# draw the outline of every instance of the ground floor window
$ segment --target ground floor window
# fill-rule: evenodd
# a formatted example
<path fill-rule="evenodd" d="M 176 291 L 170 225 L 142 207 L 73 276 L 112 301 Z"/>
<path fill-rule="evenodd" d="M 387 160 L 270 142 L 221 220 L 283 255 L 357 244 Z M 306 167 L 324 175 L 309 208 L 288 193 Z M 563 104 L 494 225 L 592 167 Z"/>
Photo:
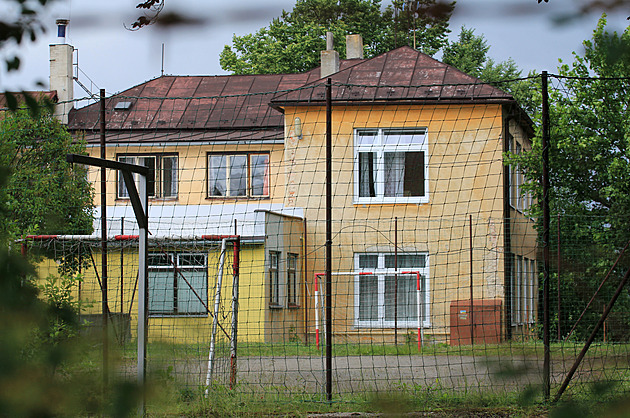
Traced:
<path fill-rule="evenodd" d="M 421 319 L 424 325 L 428 325 L 428 283 L 429 271 L 427 255 L 422 253 L 355 253 L 354 259 L 356 276 L 355 277 L 355 324 L 359 327 L 394 327 L 397 312 L 398 327 L 416 327 L 418 323 L 418 303 L 421 309 Z M 420 300 L 418 300 L 417 283 L 417 275 L 407 274 L 401 274 L 409 271 L 420 272 Z"/>
<path fill-rule="evenodd" d="M 270 288 L 270 306 L 277 307 L 281 306 L 281 298 L 280 294 L 281 290 L 280 277 L 280 252 L 276 251 L 269 251 L 269 264 L 268 269 Z"/>
<path fill-rule="evenodd" d="M 537 266 L 535 261 L 519 255 L 515 255 L 513 259 L 514 263 L 512 273 L 511 299 L 512 311 L 512 326 L 535 323 L 537 284 Z"/>
<path fill-rule="evenodd" d="M 208 278 L 207 255 L 198 253 L 150 253 L 147 260 L 148 270 L 148 309 L 150 315 L 207 315 L 208 287 Z"/>

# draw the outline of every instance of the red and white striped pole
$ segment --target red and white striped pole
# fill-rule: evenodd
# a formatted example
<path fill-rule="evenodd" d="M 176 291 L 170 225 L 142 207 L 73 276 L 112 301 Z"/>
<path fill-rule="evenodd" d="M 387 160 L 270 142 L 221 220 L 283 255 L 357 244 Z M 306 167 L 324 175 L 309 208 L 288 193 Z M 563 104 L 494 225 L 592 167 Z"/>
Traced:
<path fill-rule="evenodd" d="M 422 345 L 422 324 L 421 293 L 421 289 L 420 278 L 421 276 L 419 272 L 407 271 L 400 274 L 416 274 L 417 286 L 417 319 L 418 351 L 421 351 Z"/>

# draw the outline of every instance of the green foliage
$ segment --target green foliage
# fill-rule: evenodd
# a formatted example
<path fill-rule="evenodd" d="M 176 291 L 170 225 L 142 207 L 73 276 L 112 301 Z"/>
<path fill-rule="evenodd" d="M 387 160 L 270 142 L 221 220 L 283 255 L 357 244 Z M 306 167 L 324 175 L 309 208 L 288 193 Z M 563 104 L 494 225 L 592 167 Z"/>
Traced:
<path fill-rule="evenodd" d="M 42 33 L 46 33 L 45 26 L 40 19 L 42 12 L 55 0 L 9 0 L 3 3 L 4 13 L 0 20 L 0 49 L 6 46 L 19 45 L 29 41 L 34 43 Z M 37 115 L 43 110 L 51 107 L 53 103 L 46 99 L 42 102 L 28 92 L 15 93 L 11 92 L 3 92 L 7 108 L 12 111 L 16 111 L 21 105 L 25 105 L 33 115 Z M 19 71 L 21 64 L 21 60 L 18 54 L 10 54 L 4 61 L 7 72 Z M 44 86 L 40 81 L 39 86 Z"/>
<path fill-rule="evenodd" d="M 64 160 L 67 153 L 85 153 L 85 144 L 74 140 L 61 123 L 46 112 L 35 119 L 23 110 L 13 114 L 7 114 L 5 119 L 0 122 L 0 165 L 12 169 L 5 193 L 7 211 L 1 223 L 9 236 L 17 237 L 29 234 L 81 234 L 90 233 L 92 229 L 92 190 L 84 168 L 77 166 L 73 167 Z"/>
<path fill-rule="evenodd" d="M 87 348 L 86 341 L 77 334 L 76 312 L 66 290 L 59 296 L 54 287 L 44 286 L 49 297 L 42 298 L 34 282 L 25 278 L 34 272 L 22 257 L 12 255 L 4 246 L 0 250 L 0 268 L 4 272 L 0 277 L 0 334 L 2 342 L 0 346 L 0 416 L 67 416 L 90 415 L 108 412 L 116 413 L 120 416 L 126 416 L 132 408 L 129 399 L 133 397 L 133 406 L 137 401 L 138 388 L 133 385 L 115 384 L 104 390 L 99 380 L 100 372 L 91 368 L 82 368 L 81 363 Z"/>
<path fill-rule="evenodd" d="M 483 35 L 475 35 L 474 30 L 462 27 L 457 41 L 451 43 L 444 47 L 442 61 L 446 64 L 451 65 L 467 74 L 471 75 L 496 86 L 511 94 L 518 103 L 527 113 L 531 114 L 535 111 L 537 103 L 534 96 L 536 89 L 535 81 L 527 79 L 521 80 L 522 71 L 518 69 L 517 64 L 510 58 L 506 61 L 498 63 L 488 57 L 490 47 Z"/>
<path fill-rule="evenodd" d="M 573 325 L 630 238 L 630 125 L 630 102 L 628 89 L 630 72 L 630 27 L 620 35 L 606 32 L 606 19 L 603 15 L 594 31 L 592 39 L 584 42 L 584 52 L 582 56 L 575 53 L 573 65 L 562 64 L 559 68 L 559 77 L 551 78 L 549 95 L 551 128 L 549 153 L 550 167 L 550 212 L 560 214 L 560 232 L 562 243 L 561 295 L 563 306 L 560 319 L 563 324 L 563 334 Z M 612 272 L 609 280 L 576 330 L 576 337 L 582 339 L 588 336 L 623 275 L 630 266 L 630 254 L 626 254 Z M 528 180 L 525 187 L 533 192 L 539 201 L 542 197 L 541 182 L 542 170 L 541 132 L 534 139 L 532 151 L 519 157 L 513 155 L 510 161 L 521 166 Z M 630 318 L 626 315 L 630 308 L 630 296 L 624 291 L 613 311 L 614 322 L 608 337 L 625 341 L 630 340 Z M 535 206 L 531 214 L 540 218 L 540 209 Z M 552 234 L 551 248 L 556 246 L 555 233 Z M 551 283 L 553 295 L 557 292 L 554 279 Z M 540 124 L 541 116 L 538 112 L 534 117 Z M 552 316 L 557 316 L 554 303 Z"/>
<path fill-rule="evenodd" d="M 403 1 L 395 2 L 398 10 L 391 6 L 381 10 L 381 0 L 297 0 L 296 4 L 291 12 L 283 11 L 281 17 L 272 20 L 268 27 L 264 27 L 255 33 L 241 36 L 233 36 L 232 46 L 226 45 L 220 56 L 220 63 L 222 68 L 235 74 L 274 74 L 303 72 L 317 67 L 320 62 L 320 51 L 326 49 L 325 35 L 327 31 L 332 32 L 336 42 L 335 49 L 340 53 L 340 57 L 345 57 L 345 34 L 359 34 L 363 36 L 365 57 L 369 58 L 403 45 L 414 45 L 414 38 L 417 49 L 432 55 L 445 44 L 448 31 L 448 22 L 455 3 L 448 3 L 439 9 L 435 0 L 424 0 L 413 2 L 414 8 L 401 11 Z"/>

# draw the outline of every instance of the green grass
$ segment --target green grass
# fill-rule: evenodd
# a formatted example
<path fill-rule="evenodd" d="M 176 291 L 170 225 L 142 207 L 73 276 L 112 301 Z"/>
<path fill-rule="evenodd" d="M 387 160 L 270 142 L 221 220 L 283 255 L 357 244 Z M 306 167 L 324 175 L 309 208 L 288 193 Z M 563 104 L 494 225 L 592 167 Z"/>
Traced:
<path fill-rule="evenodd" d="M 510 342 L 500 344 L 464 346 L 451 346 L 444 344 L 437 344 L 425 345 L 419 352 L 416 343 L 393 345 L 394 344 L 344 343 L 333 344 L 332 351 L 334 356 L 365 356 L 402 355 L 447 356 L 498 357 L 543 358 L 544 348 L 542 342 Z M 325 355 L 325 348 L 322 344 L 318 350 L 314 344 L 306 345 L 300 342 L 271 343 L 243 342 L 238 344 L 238 357 L 293 357 L 297 356 L 316 357 Z M 148 356 L 179 358 L 190 358 L 208 355 L 208 344 L 182 344 L 163 342 L 153 342 L 148 344 L 147 350 Z M 593 344 L 587 354 L 587 358 L 607 356 L 616 357 L 627 356 L 630 352 L 630 344 L 606 344 Z M 583 347 L 583 343 L 553 343 L 550 348 L 552 360 L 564 360 L 575 358 Z M 137 346 L 132 342 L 122 347 L 123 354 L 127 357 L 135 357 Z M 227 344 L 217 344 L 217 349 L 227 350 Z"/>
<path fill-rule="evenodd" d="M 500 394 L 474 393 L 455 394 L 449 391 L 432 388 L 399 388 L 401 390 L 378 393 L 359 393 L 350 395 L 338 396 L 331 402 L 326 401 L 321 395 L 284 394 L 274 388 L 268 388 L 262 393 L 244 393 L 217 387 L 210 391 L 207 398 L 201 389 L 194 391 L 171 391 L 166 397 L 163 384 L 159 402 L 150 403 L 147 409 L 152 416 L 198 416 L 235 417 L 276 416 L 299 417 L 315 413 L 354 412 L 382 413 L 388 416 L 398 416 L 409 413 L 431 413 L 431 416 L 542 416 L 548 409 L 539 403 L 529 402 L 519 393 Z"/>
<path fill-rule="evenodd" d="M 432 384 L 423 386 L 400 383 L 395 390 L 387 392 L 334 395 L 333 402 L 327 402 L 322 394 L 291 392 L 285 387 L 266 386 L 261 390 L 245 384 L 232 390 L 219 386 L 212 387 L 206 398 L 203 387 L 186 386 L 166 370 L 149 373 L 148 382 L 147 410 L 151 416 L 214 416 L 218 417 L 279 416 L 305 416 L 312 413 L 351 412 L 380 412 L 394 415 L 409 412 L 425 413 L 430 411 L 432 416 L 550 416 L 567 418 L 613 416 L 620 410 L 627 411 L 630 406 L 627 396 L 630 392 L 630 374 L 627 367 L 628 345 L 596 344 L 591 349 L 590 356 L 626 357 L 625 363 L 619 363 L 609 370 L 609 375 L 616 374 L 620 383 L 583 384 L 571 386 L 559 405 L 552 407 L 543 403 L 540 387 L 521 387 L 511 393 L 502 388 L 477 388 L 472 380 L 468 388 L 455 389 L 444 386 L 437 380 Z M 418 353 L 416 344 L 387 345 L 381 344 L 335 344 L 333 350 L 334 356 L 375 355 L 471 356 L 481 359 L 520 357 L 542 358 L 543 346 L 537 342 L 512 342 L 508 344 L 452 347 L 444 345 L 427 345 Z M 239 344 L 239 357 L 321 356 L 322 352 L 298 342 L 279 344 L 245 343 Z M 153 342 L 148 346 L 148 366 L 179 359 L 206 359 L 207 345 L 176 344 Z M 100 372 L 102 358 L 99 345 L 94 341 L 86 348 L 79 367 L 84 372 L 89 371 Z M 112 367 L 122 364 L 135 364 L 136 346 L 130 343 L 116 351 L 112 345 Z M 577 344 L 552 344 L 552 359 L 572 361 L 583 346 Z M 555 384 L 552 389 L 552 397 L 557 389 Z M 130 381 L 135 381 L 135 376 L 129 376 Z"/>

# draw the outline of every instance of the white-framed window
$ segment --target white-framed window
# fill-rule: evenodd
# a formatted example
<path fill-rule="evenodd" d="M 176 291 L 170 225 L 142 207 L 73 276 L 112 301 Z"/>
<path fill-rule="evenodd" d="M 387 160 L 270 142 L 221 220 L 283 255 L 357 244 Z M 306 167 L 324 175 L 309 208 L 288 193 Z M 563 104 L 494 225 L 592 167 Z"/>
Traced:
<path fill-rule="evenodd" d="M 382 129 L 356 129 L 354 135 L 354 203 L 361 204 L 396 203 L 425 203 L 429 202 L 428 187 L 428 144 L 426 128 L 409 128 Z"/>
<path fill-rule="evenodd" d="M 528 210 L 533 203 L 533 198 L 531 192 L 524 192 L 523 187 L 525 180 L 524 173 L 519 165 L 510 165 L 510 183 L 509 187 L 510 201 L 510 205 L 515 209 L 522 212 Z M 516 140 L 510 135 L 508 145 L 510 151 L 514 150 L 514 154 L 518 156 L 522 155 L 524 151 L 522 144 Z"/>
<path fill-rule="evenodd" d="M 150 198 L 176 198 L 178 191 L 178 156 L 174 154 L 118 154 L 117 161 L 131 164 L 142 165 L 149 168 L 149 173 L 147 177 L 147 193 Z M 123 179 L 122 172 L 118 173 L 117 198 L 127 199 L 129 195 Z"/>
<path fill-rule="evenodd" d="M 269 170 L 270 158 L 268 153 L 241 153 L 237 154 L 215 153 L 209 153 L 207 160 L 208 197 L 269 197 Z"/>
<path fill-rule="evenodd" d="M 534 323 L 536 318 L 537 282 L 537 268 L 536 261 L 516 254 L 513 258 L 514 262 L 512 277 L 511 296 L 512 309 L 511 316 L 511 321 L 513 326 Z"/>
<path fill-rule="evenodd" d="M 355 326 L 362 327 L 388 328 L 395 325 L 395 312 L 397 308 L 398 327 L 416 328 L 418 323 L 417 275 L 399 273 L 409 271 L 420 272 L 420 291 L 421 321 L 423 326 L 430 326 L 429 315 L 429 274 L 428 255 L 424 253 L 408 253 L 354 253 L 355 270 Z M 372 274 L 358 274 L 360 273 L 374 273 Z"/>
<path fill-rule="evenodd" d="M 270 306 L 274 307 L 278 307 L 282 306 L 280 274 L 280 263 L 281 253 L 278 251 L 269 251 L 269 263 L 268 270 L 270 290 Z"/>
<path fill-rule="evenodd" d="M 148 310 L 150 315 L 207 315 L 208 291 L 208 278 L 207 255 L 199 253 L 156 253 L 149 253 L 147 260 L 148 272 Z"/>
<path fill-rule="evenodd" d="M 298 268 L 298 254 L 292 253 L 287 253 L 287 303 L 289 307 L 297 307 L 299 304 L 299 299 Z"/>

